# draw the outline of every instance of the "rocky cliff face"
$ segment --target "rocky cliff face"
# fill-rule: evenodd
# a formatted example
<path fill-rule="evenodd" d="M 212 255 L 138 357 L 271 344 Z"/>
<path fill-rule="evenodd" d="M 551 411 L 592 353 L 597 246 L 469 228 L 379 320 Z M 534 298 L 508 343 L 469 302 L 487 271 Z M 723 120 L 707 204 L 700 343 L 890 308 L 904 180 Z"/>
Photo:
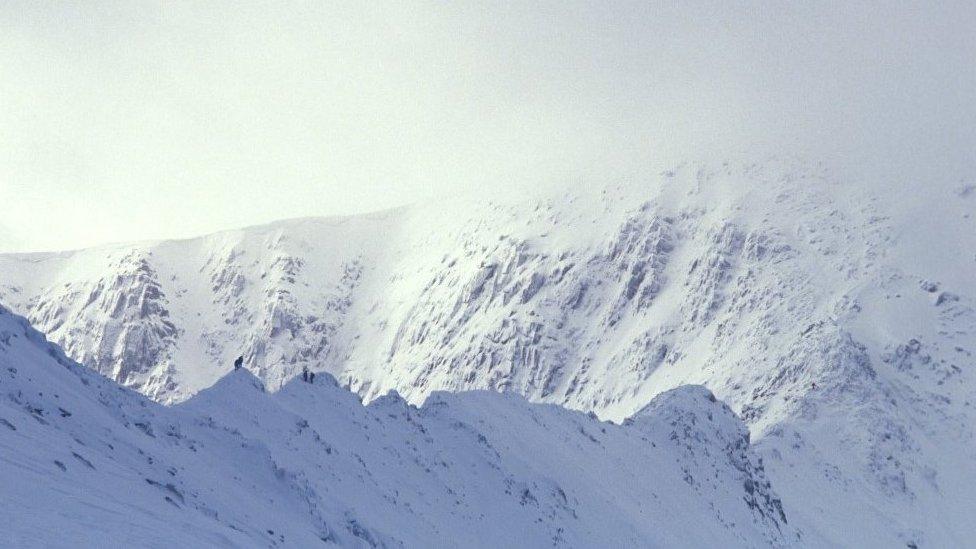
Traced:
<path fill-rule="evenodd" d="M 67 354 L 118 382 L 163 402 L 177 402 L 208 386 L 230 369 L 235 357 L 243 356 L 248 367 L 275 389 L 305 368 L 320 370 L 336 344 L 337 334 L 351 305 L 351 295 L 362 275 L 364 257 L 372 249 L 363 242 L 385 224 L 383 218 L 356 220 L 307 220 L 253 230 L 223 233 L 196 240 L 114 246 L 67 253 L 5 256 L 1 261 L 7 274 L 0 295 L 66 349 Z M 317 236 L 326 235 L 335 240 L 320 249 L 315 246 Z"/>
<path fill-rule="evenodd" d="M 67 280 L 60 284 L 48 286 L 29 298 L 26 304 L 37 324 L 64 344 L 68 353 L 105 375 L 154 397 L 163 398 L 176 388 L 169 366 L 180 332 L 170 318 L 169 302 L 151 262 L 151 255 L 138 250 L 113 256 L 107 263 L 107 269 L 97 277 Z"/>

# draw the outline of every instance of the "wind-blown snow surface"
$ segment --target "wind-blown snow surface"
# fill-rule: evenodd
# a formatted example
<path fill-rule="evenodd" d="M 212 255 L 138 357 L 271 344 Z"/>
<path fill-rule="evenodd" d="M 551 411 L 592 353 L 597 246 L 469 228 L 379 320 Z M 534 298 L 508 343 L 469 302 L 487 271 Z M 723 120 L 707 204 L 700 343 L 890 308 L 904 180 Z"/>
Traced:
<path fill-rule="evenodd" d="M 182 404 L 166 407 L 114 384 L 68 359 L 23 319 L 0 308 L 0 514 L 3 518 L 0 543 L 5 546 L 129 546 L 201 547 L 205 546 L 518 547 L 779 545 L 799 540 L 749 444 L 748 430 L 729 408 L 700 386 L 683 387 L 661 395 L 624 425 L 600 422 L 596 417 L 550 405 L 531 404 L 516 395 L 485 392 L 434 395 L 417 409 L 392 393 L 366 406 L 324 373 L 310 383 L 294 380 L 272 395 L 247 371 L 234 372 Z"/>
<path fill-rule="evenodd" d="M 330 372 L 369 400 L 394 388 L 415 404 L 436 390 L 497 389 L 621 420 L 645 406 L 656 394 L 689 383 L 706 385 L 745 419 L 793 523 L 837 545 L 958 545 L 975 538 L 976 446 L 973 442 L 976 334 L 973 283 L 976 278 L 976 188 L 971 180 L 927 180 L 909 187 L 837 173 L 809 164 L 772 161 L 758 164 L 682 165 L 646 180 L 548 199 L 440 204 L 354 218 L 289 221 L 185 241 L 111 246 L 68 253 L 0 256 L 0 298 L 63 346 L 70 356 L 160 401 L 180 401 L 217 381 L 242 352 L 249 367 L 274 390 L 306 366 Z"/>

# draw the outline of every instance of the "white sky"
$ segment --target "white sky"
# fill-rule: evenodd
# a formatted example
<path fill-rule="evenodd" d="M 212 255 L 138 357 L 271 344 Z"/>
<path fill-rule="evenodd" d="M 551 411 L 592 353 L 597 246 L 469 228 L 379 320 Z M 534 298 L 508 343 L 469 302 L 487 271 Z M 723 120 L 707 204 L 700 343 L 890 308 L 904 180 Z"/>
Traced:
<path fill-rule="evenodd" d="M 656 158 L 695 158 L 701 151 L 743 147 L 782 148 L 908 168 L 921 178 L 929 165 L 950 165 L 976 156 L 976 3 L 812 3 L 670 2 L 519 3 L 267 2 L 42 2 L 0 1 L 0 250 L 60 249 L 109 241 L 188 236 L 288 217 L 360 212 L 463 192 L 521 192 L 534 185 L 563 185 L 640 173 Z"/>

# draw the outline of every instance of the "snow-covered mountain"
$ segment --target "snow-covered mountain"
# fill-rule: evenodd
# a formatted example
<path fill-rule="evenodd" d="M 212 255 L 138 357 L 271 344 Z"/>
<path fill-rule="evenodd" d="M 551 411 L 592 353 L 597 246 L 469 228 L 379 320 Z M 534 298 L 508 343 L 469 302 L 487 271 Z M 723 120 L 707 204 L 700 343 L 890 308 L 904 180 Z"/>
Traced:
<path fill-rule="evenodd" d="M 433 395 L 418 409 L 392 393 L 366 406 L 324 373 L 308 383 L 294 379 L 273 395 L 247 370 L 230 373 L 209 389 L 176 406 L 166 407 L 125 389 L 71 361 L 24 320 L 0 308 L 0 514 L 4 517 L 0 540 L 3 546 L 343 547 L 690 546 L 779 546 L 802 539 L 792 527 L 749 442 L 748 429 L 732 411 L 701 386 L 682 387 L 661 395 L 623 425 L 601 422 L 594 416 L 491 392 Z"/>
<path fill-rule="evenodd" d="M 3 256 L 3 301 L 29 314 L 33 324 L 61 345 L 70 356 L 117 381 L 164 402 L 181 400 L 212 384 L 231 368 L 234 358 L 244 353 L 251 368 L 275 388 L 307 366 L 319 369 L 335 346 L 336 333 L 343 325 L 352 291 L 359 283 L 370 237 L 382 232 L 387 218 L 376 218 L 302 221 L 275 227 L 218 234 L 197 240 L 114 246 L 77 252 Z"/>
<path fill-rule="evenodd" d="M 800 162 L 776 161 L 680 165 L 644 180 L 551 196 L 453 201 L 358 217 L 288 221 L 188 240 L 116 245 L 65 253 L 0 256 L 0 299 L 63 347 L 69 356 L 163 403 L 183 401 L 225 376 L 237 355 L 274 392 L 305 368 L 329 372 L 369 401 L 394 389 L 416 405 L 437 390 L 495 389 L 624 421 L 667 390 L 687 384 L 704 384 L 744 418 L 792 522 L 810 543 L 870 546 L 955 546 L 976 538 L 971 494 L 976 488 L 976 446 L 973 442 L 976 333 L 976 186 L 966 180 L 933 180 L 904 185 Z"/>

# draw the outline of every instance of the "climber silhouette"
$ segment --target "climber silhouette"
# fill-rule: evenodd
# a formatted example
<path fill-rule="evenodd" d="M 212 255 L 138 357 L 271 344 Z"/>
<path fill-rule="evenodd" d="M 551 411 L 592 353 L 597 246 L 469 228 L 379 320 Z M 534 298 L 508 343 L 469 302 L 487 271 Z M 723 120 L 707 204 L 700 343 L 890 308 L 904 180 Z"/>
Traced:
<path fill-rule="evenodd" d="M 241 369 L 243 364 L 243 356 L 239 356 L 234 362 L 234 369 L 235 371 Z"/>

